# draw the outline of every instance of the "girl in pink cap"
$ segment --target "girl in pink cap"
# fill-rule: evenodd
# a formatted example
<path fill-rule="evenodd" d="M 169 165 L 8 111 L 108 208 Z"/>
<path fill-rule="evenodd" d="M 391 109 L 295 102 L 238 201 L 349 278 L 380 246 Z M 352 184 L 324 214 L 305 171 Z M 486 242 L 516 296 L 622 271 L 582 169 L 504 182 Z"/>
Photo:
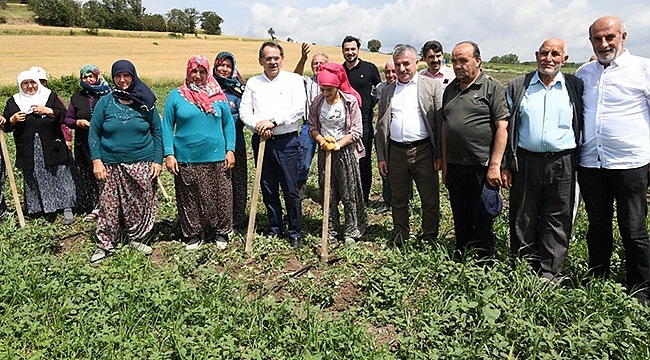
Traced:
<path fill-rule="evenodd" d="M 361 141 L 363 129 L 360 110 L 361 102 L 359 94 L 352 88 L 342 65 L 334 62 L 321 64 L 318 75 L 318 83 L 322 93 L 313 100 L 310 106 L 309 117 L 309 123 L 311 135 L 320 146 L 318 157 L 319 181 L 322 199 L 324 183 L 325 152 L 331 152 L 332 160 L 331 188 L 329 218 L 329 235 L 332 240 L 338 239 L 338 229 L 340 224 L 338 206 L 339 202 L 343 203 L 345 223 L 343 235 L 346 244 L 354 244 L 357 239 L 363 235 L 366 225 L 366 218 L 358 160 L 365 155 L 365 149 Z"/>

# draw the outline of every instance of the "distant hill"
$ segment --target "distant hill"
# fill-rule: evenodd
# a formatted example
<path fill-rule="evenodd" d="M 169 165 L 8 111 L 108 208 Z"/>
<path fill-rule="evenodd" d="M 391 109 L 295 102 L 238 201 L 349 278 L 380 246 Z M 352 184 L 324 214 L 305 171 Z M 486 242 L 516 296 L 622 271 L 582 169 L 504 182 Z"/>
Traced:
<path fill-rule="evenodd" d="M 8 3 L 6 9 L 0 9 L 0 17 L 4 17 L 6 24 L 15 25 L 37 25 L 34 19 L 34 13 L 30 10 L 26 4 L 12 3 Z"/>

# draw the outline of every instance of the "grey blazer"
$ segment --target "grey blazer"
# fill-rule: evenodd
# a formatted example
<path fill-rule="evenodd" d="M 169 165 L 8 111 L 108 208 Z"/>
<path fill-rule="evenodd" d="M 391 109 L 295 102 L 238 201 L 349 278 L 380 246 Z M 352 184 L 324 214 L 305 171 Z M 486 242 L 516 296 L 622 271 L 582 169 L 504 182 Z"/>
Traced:
<path fill-rule="evenodd" d="M 418 75 L 418 101 L 420 109 L 426 120 L 425 125 L 431 142 L 434 148 L 434 160 L 441 157 L 440 136 L 441 115 L 443 91 L 440 83 L 436 80 L 424 76 Z M 382 92 L 379 104 L 379 112 L 377 126 L 377 130 L 375 136 L 375 144 L 377 157 L 377 161 L 388 161 L 389 138 L 390 126 L 392 120 L 391 113 L 391 104 L 396 86 L 396 81 L 386 87 Z"/>

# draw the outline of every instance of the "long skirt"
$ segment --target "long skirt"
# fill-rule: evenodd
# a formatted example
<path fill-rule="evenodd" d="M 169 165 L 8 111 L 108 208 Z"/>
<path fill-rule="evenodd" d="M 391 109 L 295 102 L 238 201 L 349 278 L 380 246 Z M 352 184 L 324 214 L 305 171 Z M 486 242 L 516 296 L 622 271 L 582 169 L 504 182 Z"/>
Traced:
<path fill-rule="evenodd" d="M 339 202 L 343 203 L 345 223 L 344 237 L 356 239 L 362 236 L 366 227 L 366 219 L 360 173 L 358 161 L 351 146 L 345 146 L 341 150 L 332 152 L 331 183 L 329 218 L 329 233 L 330 237 L 337 237 L 337 233 L 340 222 L 340 215 L 338 207 Z M 319 149 L 318 156 L 319 182 L 321 193 L 321 199 L 324 199 L 325 167 L 325 152 Z"/>
<path fill-rule="evenodd" d="M 77 200 L 76 189 L 71 169 L 71 162 L 69 161 L 63 164 L 47 166 L 45 164 L 41 141 L 39 135 L 35 133 L 34 142 L 34 165 L 33 169 L 23 169 L 25 200 L 28 214 L 33 214 L 41 212 L 48 213 L 53 213 L 60 209 L 71 208 L 75 206 Z"/>
<path fill-rule="evenodd" d="M 84 212 L 89 212 L 95 209 L 98 205 L 99 193 L 99 184 L 93 172 L 93 165 L 90 157 L 87 143 L 83 145 L 76 143 L 75 146 L 75 161 L 79 174 L 79 209 Z M 78 129 L 74 136 L 78 136 Z"/>
<path fill-rule="evenodd" d="M 203 230 L 213 230 L 216 235 L 228 235 L 232 230 L 232 215 L 233 197 L 230 171 L 225 169 L 225 163 L 221 161 L 212 163 L 188 164 L 179 166 L 180 170 L 174 179 L 178 211 L 182 233 L 185 238 L 198 237 Z"/>
<path fill-rule="evenodd" d="M 246 208 L 248 197 L 248 190 L 247 185 L 248 181 L 247 162 L 247 158 L 245 149 L 242 151 L 237 151 L 235 154 L 235 165 L 231 172 L 232 178 L 233 215 L 233 223 L 236 228 L 241 228 L 247 226 L 248 217 L 246 213 Z"/>
<path fill-rule="evenodd" d="M 96 235 L 99 247 L 107 250 L 114 248 L 120 239 L 122 229 L 131 241 L 141 240 L 147 236 L 153 227 L 157 210 L 156 181 L 150 177 L 152 162 L 137 162 L 139 163 L 106 165 L 107 176 L 106 180 L 100 182 L 100 188 L 99 204 L 100 214 L 97 224 Z"/>

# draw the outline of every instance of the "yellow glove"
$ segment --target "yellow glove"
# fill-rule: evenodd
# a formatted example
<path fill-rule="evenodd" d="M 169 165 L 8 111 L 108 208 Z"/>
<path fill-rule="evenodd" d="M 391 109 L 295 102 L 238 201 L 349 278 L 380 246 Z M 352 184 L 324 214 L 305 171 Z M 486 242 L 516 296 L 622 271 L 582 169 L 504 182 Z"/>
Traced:
<path fill-rule="evenodd" d="M 336 143 L 335 137 L 334 139 L 333 137 L 329 135 L 322 138 L 324 139 L 320 142 L 321 149 L 324 151 L 330 151 L 334 150 L 334 145 L 332 145 Z"/>
<path fill-rule="evenodd" d="M 328 151 L 328 149 L 330 145 L 330 143 L 324 140 L 320 143 L 320 146 L 321 150 L 326 151 Z"/>
<path fill-rule="evenodd" d="M 323 150 L 327 151 L 336 151 L 340 150 L 340 146 L 337 141 L 333 143 L 327 143 L 326 145 L 326 149 Z"/>

